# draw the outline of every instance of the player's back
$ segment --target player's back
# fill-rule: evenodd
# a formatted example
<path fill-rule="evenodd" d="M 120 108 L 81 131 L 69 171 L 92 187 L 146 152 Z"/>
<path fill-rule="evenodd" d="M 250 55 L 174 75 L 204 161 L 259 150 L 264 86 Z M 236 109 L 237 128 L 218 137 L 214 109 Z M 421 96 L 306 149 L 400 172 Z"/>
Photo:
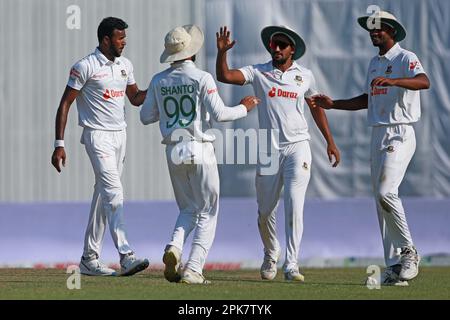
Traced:
<path fill-rule="evenodd" d="M 205 86 L 202 86 L 202 79 L 209 74 L 197 68 L 191 60 L 172 64 L 171 67 L 154 76 L 152 80 L 151 86 L 159 111 L 160 128 L 163 136 L 163 143 L 168 143 L 172 142 L 170 138 L 172 132 L 178 129 L 186 129 L 194 139 L 202 138 L 202 120 L 208 122 L 210 117 L 204 107 L 202 109 L 201 96 Z"/>

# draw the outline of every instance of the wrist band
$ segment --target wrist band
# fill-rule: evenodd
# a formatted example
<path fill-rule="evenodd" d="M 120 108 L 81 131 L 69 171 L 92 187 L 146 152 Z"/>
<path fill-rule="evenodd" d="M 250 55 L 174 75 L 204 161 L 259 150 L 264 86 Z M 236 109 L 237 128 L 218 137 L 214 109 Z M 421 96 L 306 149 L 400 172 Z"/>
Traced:
<path fill-rule="evenodd" d="M 54 145 L 55 148 L 60 147 L 64 147 L 64 140 L 55 140 Z"/>

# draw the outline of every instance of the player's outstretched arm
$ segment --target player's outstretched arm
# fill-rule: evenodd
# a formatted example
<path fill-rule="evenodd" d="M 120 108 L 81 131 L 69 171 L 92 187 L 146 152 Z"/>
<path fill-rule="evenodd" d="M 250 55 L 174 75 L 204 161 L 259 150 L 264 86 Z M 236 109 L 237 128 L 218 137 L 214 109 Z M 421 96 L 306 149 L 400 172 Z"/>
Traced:
<path fill-rule="evenodd" d="M 261 100 L 255 96 L 248 96 L 243 98 L 238 106 L 230 107 L 226 106 L 220 96 L 215 82 L 211 74 L 205 72 L 205 76 L 200 81 L 200 101 L 215 121 L 219 122 L 232 121 L 245 117 L 249 111 L 253 109 Z"/>
<path fill-rule="evenodd" d="M 323 94 L 319 94 L 315 95 L 310 98 L 310 105 L 314 108 L 319 107 L 325 109 L 334 109 L 354 111 L 355 110 L 368 109 L 368 95 L 364 93 L 364 94 L 350 99 L 342 100 L 333 100 L 327 96 Z"/>
<path fill-rule="evenodd" d="M 327 153 L 329 160 L 333 167 L 335 167 L 339 164 L 340 160 L 340 153 L 335 143 L 329 127 L 326 115 L 323 109 L 314 107 L 310 98 L 305 99 L 307 103 L 310 108 L 313 118 L 317 126 L 320 130 L 322 134 L 327 142 Z M 333 161 L 333 156 L 334 158 L 334 164 Z"/>
<path fill-rule="evenodd" d="M 261 102 L 261 101 L 258 97 L 254 96 L 245 96 L 240 102 L 240 104 L 244 105 L 246 107 L 247 111 L 248 112 L 249 112 L 254 108 L 255 108 L 257 104 Z"/>
<path fill-rule="evenodd" d="M 226 26 L 220 28 L 219 32 L 216 33 L 217 45 L 218 53 L 217 51 L 216 68 L 216 72 L 217 80 L 221 82 L 226 83 L 242 85 L 245 83 L 245 78 L 241 71 L 234 69 L 230 70 L 227 63 L 227 51 L 231 49 L 235 45 L 236 41 L 235 40 L 231 41 L 230 36 L 230 32 Z"/>
<path fill-rule="evenodd" d="M 395 86 L 403 88 L 410 90 L 414 90 L 429 89 L 430 87 L 430 83 L 429 79 L 426 74 L 422 73 L 410 78 L 392 78 L 378 77 L 372 80 L 371 86 L 383 86 L 381 87 Z"/>
<path fill-rule="evenodd" d="M 55 122 L 55 140 L 64 140 L 64 135 L 68 114 L 71 105 L 78 95 L 79 91 L 72 88 L 67 85 L 61 99 L 58 109 Z M 51 162 L 58 172 L 61 172 L 61 165 L 65 166 L 66 159 L 66 155 L 65 151 L 64 146 L 56 146 L 52 155 Z"/>
<path fill-rule="evenodd" d="M 239 106 L 231 107 L 225 106 L 223 102 L 218 93 L 205 96 L 203 100 L 206 107 L 208 111 L 212 116 L 215 121 L 219 122 L 223 122 L 236 120 L 245 117 L 259 102 L 260 104 L 260 99 L 255 96 L 247 96 L 242 99 Z"/>

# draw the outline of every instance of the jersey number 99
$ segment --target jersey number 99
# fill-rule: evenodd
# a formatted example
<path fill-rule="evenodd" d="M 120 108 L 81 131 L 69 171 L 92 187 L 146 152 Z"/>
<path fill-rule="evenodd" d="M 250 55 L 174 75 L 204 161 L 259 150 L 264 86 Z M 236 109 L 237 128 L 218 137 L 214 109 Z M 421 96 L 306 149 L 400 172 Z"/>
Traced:
<path fill-rule="evenodd" d="M 166 122 L 166 127 L 170 128 L 177 124 L 181 127 L 188 127 L 195 118 L 196 114 L 195 101 L 188 95 L 182 95 L 179 100 L 172 96 L 166 97 L 163 102 L 164 110 L 166 114 L 171 120 Z M 181 118 L 179 117 L 181 113 Z"/>

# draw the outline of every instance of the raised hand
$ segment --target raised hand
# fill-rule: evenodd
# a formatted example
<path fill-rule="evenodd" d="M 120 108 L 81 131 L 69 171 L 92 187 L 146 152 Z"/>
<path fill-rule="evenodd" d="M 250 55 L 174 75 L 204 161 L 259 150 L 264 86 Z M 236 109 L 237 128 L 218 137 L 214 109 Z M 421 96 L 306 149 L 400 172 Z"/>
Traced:
<path fill-rule="evenodd" d="M 216 33 L 217 43 L 217 48 L 219 52 L 225 52 L 232 48 L 235 44 L 236 42 L 235 40 L 231 41 L 230 36 L 230 31 L 226 29 L 228 28 L 225 26 L 224 27 L 220 27 L 220 32 Z"/>
<path fill-rule="evenodd" d="M 327 96 L 323 94 L 318 94 L 316 95 L 315 95 L 310 98 L 312 106 L 315 107 L 320 107 L 324 109 L 329 109 L 333 108 L 334 103 L 332 99 Z"/>
<path fill-rule="evenodd" d="M 247 112 L 250 112 L 261 100 L 255 96 L 245 96 L 240 102 L 240 104 L 242 104 L 247 108 Z"/>

